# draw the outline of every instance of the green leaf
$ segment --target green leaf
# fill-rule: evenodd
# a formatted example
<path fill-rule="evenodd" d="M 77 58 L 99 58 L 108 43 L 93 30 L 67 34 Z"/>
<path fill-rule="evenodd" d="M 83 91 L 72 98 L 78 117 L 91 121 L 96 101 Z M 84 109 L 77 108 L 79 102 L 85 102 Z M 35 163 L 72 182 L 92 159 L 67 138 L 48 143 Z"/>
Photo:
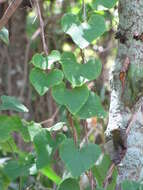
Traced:
<path fill-rule="evenodd" d="M 110 167 L 112 163 L 108 155 L 104 155 L 102 159 L 100 159 L 100 161 L 93 167 L 92 172 L 93 170 L 93 175 L 94 175 L 97 181 L 97 184 L 100 186 L 102 186 L 105 179 L 107 175 L 109 168 Z M 112 179 L 107 188 L 107 190 L 115 190 L 116 185 L 116 181 L 118 173 L 116 167 L 113 172 Z"/>
<path fill-rule="evenodd" d="M 0 148 L 1 148 L 3 152 L 10 153 L 14 153 L 12 152 L 19 153 L 19 150 L 13 138 L 14 137 L 10 137 L 7 141 L 3 142 L 0 142 Z"/>
<path fill-rule="evenodd" d="M 143 185 L 138 182 L 134 181 L 130 181 L 126 180 L 122 183 L 121 187 L 122 185 L 122 190 L 142 190 L 143 189 Z"/>
<path fill-rule="evenodd" d="M 36 150 L 37 154 L 37 158 L 36 163 L 38 169 L 42 168 L 42 167 L 46 166 L 50 163 L 52 154 L 53 152 L 54 143 L 52 138 L 49 132 L 45 130 L 43 130 L 37 134 L 34 138 L 34 143 Z"/>
<path fill-rule="evenodd" d="M 8 30 L 4 27 L 0 30 L 0 38 L 4 43 L 8 45 L 9 43 L 9 34 Z"/>
<path fill-rule="evenodd" d="M 29 174 L 30 169 L 32 165 L 32 160 L 29 158 L 27 158 L 23 160 L 11 160 L 7 162 L 4 166 L 3 171 L 6 176 L 9 176 L 7 177 L 11 180 L 15 180 L 17 177 L 22 176 L 28 176 Z"/>
<path fill-rule="evenodd" d="M 74 144 L 73 140 L 69 139 L 64 141 L 60 148 L 60 156 L 63 161 L 65 164 L 68 170 L 71 172 L 72 176 L 77 177 L 78 177 L 84 172 L 91 168 L 95 163 L 98 159 L 101 153 L 101 151 L 98 145 L 90 143 L 81 149 L 80 150 L 76 148 L 75 144 Z"/>
<path fill-rule="evenodd" d="M 29 136 L 28 129 L 22 125 L 22 123 L 19 117 L 15 116 L 10 117 L 5 115 L 0 115 L 0 142 L 4 142 L 8 140 L 11 136 L 11 133 L 15 131 L 20 132 L 22 135 L 25 141 L 28 141 L 29 140 Z"/>
<path fill-rule="evenodd" d="M 84 86 L 74 88 L 69 90 L 70 89 L 66 89 L 64 83 L 60 83 L 62 84 L 56 86 L 52 88 L 52 95 L 56 102 L 62 105 L 65 105 L 72 114 L 76 114 L 85 103 L 87 101 L 89 94 L 89 92 L 87 86 L 83 85 Z"/>
<path fill-rule="evenodd" d="M 36 68 L 34 68 L 30 73 L 30 81 L 31 83 L 39 94 L 41 96 L 45 94 L 49 89 L 49 88 L 61 83 L 61 82 L 63 79 L 63 74 L 60 70 L 56 69 L 52 70 L 48 74 L 41 70 Z"/>
<path fill-rule="evenodd" d="M 51 160 L 52 160 L 52 156 L 54 152 L 63 141 L 64 139 L 65 141 L 65 136 L 62 134 L 58 134 L 55 138 L 54 140 L 48 131 L 46 130 L 48 129 L 42 129 L 41 131 L 34 136 L 34 143 L 37 154 L 37 156 L 36 165 L 38 169 L 42 168 L 50 164 Z"/>
<path fill-rule="evenodd" d="M 97 38 L 101 36 L 106 30 L 104 18 L 100 15 L 96 14 L 92 14 L 88 21 L 88 22 L 81 23 L 76 15 L 70 14 L 65 14 L 62 19 L 62 28 L 65 33 L 69 34 L 75 43 L 82 49 L 84 49 L 85 48 Z"/>
<path fill-rule="evenodd" d="M 41 173 L 46 176 L 50 179 L 55 183 L 58 185 L 60 184 L 62 179 L 56 174 L 50 165 L 46 167 L 45 167 L 39 171 L 41 172 Z"/>
<path fill-rule="evenodd" d="M 61 57 L 60 52 L 56 50 L 54 50 L 47 56 L 46 57 L 41 54 L 37 53 L 33 55 L 35 56 L 32 57 L 31 63 L 37 68 L 44 70 L 49 69 L 52 63 L 53 64 L 55 62 L 59 61 Z"/>
<path fill-rule="evenodd" d="M 66 179 L 62 182 L 58 188 L 58 190 L 80 190 L 80 188 L 79 184 L 76 179 L 71 178 L 67 178 L 69 179 Z"/>
<path fill-rule="evenodd" d="M 48 58 L 48 62 L 52 63 L 51 64 L 60 60 L 61 56 L 59 51 L 55 50 L 54 50 L 49 54 Z"/>
<path fill-rule="evenodd" d="M 36 53 L 32 58 L 31 63 L 37 68 L 44 70 L 48 69 L 48 61 L 47 57 L 45 57 L 38 53 Z"/>
<path fill-rule="evenodd" d="M 3 173 L 2 169 L 0 167 L 0 189 L 3 190 L 7 190 L 10 183 L 10 181 L 7 176 Z"/>
<path fill-rule="evenodd" d="M 6 96 L 5 95 L 1 96 L 1 98 L 2 104 L 0 106 L 0 110 L 11 110 L 19 112 L 28 112 L 29 110 L 22 104 L 21 103 L 19 100 L 14 97 Z"/>
<path fill-rule="evenodd" d="M 34 137 L 39 133 L 42 131 L 42 126 L 38 123 L 32 121 L 30 122 L 25 124 L 28 130 L 31 142 L 32 141 L 33 142 Z"/>
<path fill-rule="evenodd" d="M 96 8 L 97 8 L 98 5 L 103 5 L 105 7 L 110 9 L 110 8 L 114 7 L 118 0 L 93 0 L 93 7 Z"/>
<path fill-rule="evenodd" d="M 90 118 L 95 116 L 99 117 L 99 118 L 107 116 L 106 115 L 106 113 L 103 108 L 99 97 L 94 93 L 92 92 L 90 92 L 88 99 L 86 102 L 77 114 L 76 114 L 79 118 L 84 119 Z"/>
<path fill-rule="evenodd" d="M 95 79 L 100 75 L 102 67 L 101 62 L 98 60 L 91 59 L 85 64 L 79 64 L 76 60 L 76 58 L 72 52 L 64 52 L 61 58 L 61 62 L 62 66 L 65 76 L 70 83 L 75 87 L 75 86 L 79 86 L 88 81 L 94 80 Z"/>

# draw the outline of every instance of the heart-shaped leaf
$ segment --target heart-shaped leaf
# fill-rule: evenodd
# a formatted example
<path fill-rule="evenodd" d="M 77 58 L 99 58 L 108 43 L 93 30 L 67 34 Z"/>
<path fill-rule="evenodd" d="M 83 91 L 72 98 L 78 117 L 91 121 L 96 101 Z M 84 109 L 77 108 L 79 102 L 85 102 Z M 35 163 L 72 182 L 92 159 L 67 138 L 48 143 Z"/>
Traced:
<path fill-rule="evenodd" d="M 96 8 L 97 8 L 98 5 L 103 5 L 105 7 L 110 9 L 110 8 L 114 7 L 118 0 L 93 0 L 93 7 Z"/>
<path fill-rule="evenodd" d="M 68 170 L 71 172 L 72 176 L 77 177 L 78 177 L 84 172 L 91 168 L 98 159 L 101 153 L 101 151 L 98 145 L 90 143 L 81 149 L 80 150 L 76 148 L 74 143 L 73 140 L 69 139 L 68 139 L 64 141 L 60 148 L 60 156 L 61 158 L 65 164 Z"/>
<path fill-rule="evenodd" d="M 28 107 L 26 107 L 22 104 L 21 103 L 17 98 L 9 96 L 4 95 L 2 96 L 1 97 L 2 104 L 0 106 L 0 110 L 11 110 L 19 112 L 27 112 L 30 111 L 26 108 Z"/>
<path fill-rule="evenodd" d="M 47 56 L 46 57 L 41 54 L 37 53 L 33 55 L 35 56 L 33 56 L 31 62 L 35 67 L 43 70 L 50 69 L 52 64 L 55 62 L 59 61 L 61 56 L 59 51 L 55 50 L 54 50 Z"/>
<path fill-rule="evenodd" d="M 80 110 L 76 115 L 82 119 L 85 119 L 90 118 L 95 116 L 99 117 L 99 118 L 107 116 L 106 115 L 106 113 L 103 108 L 99 97 L 94 93 L 92 92 L 90 92 L 88 99 L 81 109 Z"/>
<path fill-rule="evenodd" d="M 51 72 L 47 74 L 43 71 L 39 69 L 35 68 L 30 72 L 30 81 L 31 83 L 39 94 L 42 96 L 43 95 L 49 90 L 49 88 L 54 86 L 55 85 L 60 84 L 63 79 L 63 75 L 62 71 L 58 70 L 59 69 L 51 70 Z"/>
<path fill-rule="evenodd" d="M 65 76 L 69 82 L 71 82 L 73 87 L 82 85 L 84 82 L 93 80 L 97 78 L 100 74 L 101 72 L 102 66 L 99 60 L 95 60 L 93 59 L 89 60 L 86 64 L 79 64 L 76 60 L 76 58 L 74 54 L 70 52 L 64 52 L 61 58 L 60 64 L 61 62 L 62 66 Z"/>
<path fill-rule="evenodd" d="M 64 83 L 62 83 L 58 85 L 53 87 L 52 90 L 52 95 L 56 102 L 62 105 L 65 105 L 72 114 L 76 114 L 85 103 L 87 101 L 89 94 L 89 93 L 88 89 L 86 85 L 80 86 L 82 87 L 77 87 L 70 90 L 65 88 L 65 87 Z"/>
<path fill-rule="evenodd" d="M 37 68 L 44 70 L 48 69 L 48 58 L 41 55 L 42 54 L 36 53 L 32 58 L 31 63 Z"/>
<path fill-rule="evenodd" d="M 4 166 L 3 171 L 6 176 L 9 176 L 7 177 L 11 180 L 15 180 L 17 177 L 22 176 L 27 176 L 29 175 L 29 171 L 32 166 L 33 162 L 32 164 L 32 156 L 30 155 L 28 156 L 24 159 L 20 158 L 22 159 L 16 160 L 11 160 L 7 162 Z"/>
<path fill-rule="evenodd" d="M 37 159 L 36 164 L 38 169 L 43 167 L 49 164 L 50 160 L 51 160 L 51 156 L 53 152 L 54 143 L 52 138 L 49 132 L 45 130 L 43 130 L 37 134 L 34 138 L 34 144 L 36 149 L 37 155 Z"/>
<path fill-rule="evenodd" d="M 52 158 L 53 153 L 55 150 L 59 145 L 60 144 L 65 140 L 65 136 L 63 134 L 59 134 L 57 135 L 55 140 L 54 141 L 51 135 L 46 129 L 42 129 L 41 131 L 34 136 L 34 144 L 36 149 L 37 155 L 37 159 L 36 164 L 38 169 L 47 166 L 50 162 Z"/>
<path fill-rule="evenodd" d="M 62 25 L 63 31 L 71 36 L 73 40 L 81 49 L 85 48 L 93 41 L 98 37 L 102 35 L 106 30 L 104 18 L 100 15 L 96 14 L 92 14 L 88 22 L 81 23 L 76 15 L 70 14 L 65 14 L 62 19 Z"/>
<path fill-rule="evenodd" d="M 80 188 L 79 184 L 76 179 L 70 178 L 66 179 L 65 179 L 60 185 L 58 189 L 59 190 L 80 190 Z"/>

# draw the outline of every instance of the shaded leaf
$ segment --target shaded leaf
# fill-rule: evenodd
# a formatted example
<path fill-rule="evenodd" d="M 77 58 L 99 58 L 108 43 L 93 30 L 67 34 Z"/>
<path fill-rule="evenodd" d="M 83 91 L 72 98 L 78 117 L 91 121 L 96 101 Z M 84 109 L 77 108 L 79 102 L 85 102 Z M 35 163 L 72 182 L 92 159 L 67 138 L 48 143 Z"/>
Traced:
<path fill-rule="evenodd" d="M 101 72 L 102 66 L 99 60 L 90 59 L 86 64 L 79 64 L 76 60 L 76 58 L 72 52 L 64 52 L 62 55 L 61 59 L 60 63 L 61 61 L 62 66 L 65 76 L 66 77 L 68 81 L 72 83 L 72 86 L 79 86 L 88 81 L 90 81 L 95 79 L 99 76 Z"/>
<path fill-rule="evenodd" d="M 36 165 L 38 169 L 42 168 L 50 164 L 51 160 L 52 160 L 52 156 L 54 152 L 63 141 L 64 139 L 65 141 L 65 136 L 63 134 L 59 134 L 54 138 L 56 139 L 53 139 L 49 132 L 45 129 L 42 129 L 41 131 L 34 136 L 34 143 L 37 154 L 37 156 Z"/>
<path fill-rule="evenodd" d="M 11 136 L 11 133 L 16 131 L 21 133 L 21 134 L 25 141 L 29 141 L 29 136 L 28 129 L 25 127 L 23 125 L 19 117 L 15 116 L 9 117 L 11 116 L 1 115 L 0 116 L 0 142 L 4 142 L 8 140 Z"/>
<path fill-rule="evenodd" d="M 52 72 L 48 73 L 48 74 L 41 70 L 36 68 L 34 68 L 30 73 L 30 81 L 31 83 L 39 94 L 41 96 L 45 94 L 49 89 L 49 88 L 54 86 L 60 83 L 63 79 L 63 74 L 60 70 L 56 69 L 50 71 Z"/>
<path fill-rule="evenodd" d="M 0 110 L 11 110 L 19 112 L 28 112 L 29 110 L 22 104 L 21 103 L 19 100 L 14 97 L 4 95 L 2 96 L 1 97 L 2 104 L 0 106 Z"/>
<path fill-rule="evenodd" d="M 87 101 L 76 115 L 80 118 L 83 119 L 85 119 L 97 116 L 97 117 L 102 118 L 100 117 L 105 117 L 106 115 L 106 113 L 103 108 L 101 102 L 100 98 L 94 93 L 92 92 L 90 92 L 89 96 Z"/>
<path fill-rule="evenodd" d="M 77 177 L 81 175 L 84 172 L 91 168 L 95 163 L 98 159 L 101 153 L 101 151 L 98 145 L 90 143 L 81 149 L 80 150 L 76 148 L 74 143 L 73 140 L 69 139 L 63 142 L 60 148 L 60 156 L 63 161 L 65 164 L 68 170 L 71 172 L 72 176 Z"/>
<path fill-rule="evenodd" d="M 83 86 L 74 88 L 69 90 L 70 89 L 66 89 L 64 83 L 60 83 L 62 84 L 56 86 L 52 88 L 52 95 L 56 102 L 60 104 L 61 105 L 65 105 L 72 114 L 74 114 L 78 112 L 83 105 L 84 105 L 88 98 L 89 93 L 88 89 L 84 84 Z"/>
<path fill-rule="evenodd" d="M 3 171 L 6 176 L 9 176 L 7 177 L 11 180 L 15 180 L 17 177 L 22 176 L 28 176 L 29 174 L 30 168 L 32 165 L 32 161 L 30 157 L 22 160 L 11 160 L 7 162 L 4 166 Z"/>
<path fill-rule="evenodd" d="M 36 165 L 38 169 L 42 168 L 42 167 L 46 166 L 50 163 L 52 154 L 53 153 L 54 143 L 52 138 L 49 132 L 45 130 L 43 130 L 37 134 L 34 138 L 34 144 L 36 149 L 37 155 Z"/>
<path fill-rule="evenodd" d="M 69 179 L 66 179 L 59 185 L 58 190 L 80 190 L 80 188 L 79 184 L 76 179 L 71 178 L 67 178 Z"/>

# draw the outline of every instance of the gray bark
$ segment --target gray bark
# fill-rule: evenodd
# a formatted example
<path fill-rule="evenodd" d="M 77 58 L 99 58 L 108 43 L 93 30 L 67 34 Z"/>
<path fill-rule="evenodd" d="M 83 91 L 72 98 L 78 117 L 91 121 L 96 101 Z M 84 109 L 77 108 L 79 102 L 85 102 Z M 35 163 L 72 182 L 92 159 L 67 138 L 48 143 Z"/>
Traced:
<path fill-rule="evenodd" d="M 109 115 L 109 120 L 106 132 L 106 135 L 109 136 L 112 130 L 119 128 L 122 129 L 126 129 L 128 125 L 129 120 L 132 115 L 134 115 L 131 124 L 131 129 L 127 138 L 127 151 L 120 165 L 118 166 L 119 170 L 118 183 L 119 183 L 126 179 L 135 180 L 139 181 L 143 179 L 143 111 L 142 107 L 143 103 L 143 89 L 142 91 L 143 83 L 143 41 L 139 39 L 134 39 L 134 35 L 138 36 L 142 34 L 143 30 L 143 0 L 119 0 L 119 30 L 124 37 L 125 37 L 125 41 L 119 40 L 118 47 L 118 51 L 116 60 L 112 68 L 110 84 L 111 84 L 111 97 Z M 122 85 L 119 76 L 123 66 L 126 57 L 128 57 L 130 61 L 129 71 L 126 77 L 124 94 L 122 98 Z"/>

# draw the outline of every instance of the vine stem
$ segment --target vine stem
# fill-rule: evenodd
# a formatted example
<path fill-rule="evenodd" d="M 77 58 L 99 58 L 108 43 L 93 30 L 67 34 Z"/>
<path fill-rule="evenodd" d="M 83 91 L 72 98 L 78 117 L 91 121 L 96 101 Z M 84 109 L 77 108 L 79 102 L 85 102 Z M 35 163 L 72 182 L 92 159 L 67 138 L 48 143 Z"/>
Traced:
<path fill-rule="evenodd" d="M 22 177 L 20 175 L 19 180 L 19 190 L 22 190 Z"/>
<path fill-rule="evenodd" d="M 44 29 L 44 23 L 42 17 L 40 8 L 38 0 L 35 0 L 35 4 L 37 11 L 38 16 L 39 18 L 41 31 L 41 35 L 43 47 L 45 54 L 48 55 L 48 48 L 46 44 L 45 36 Z"/>
<path fill-rule="evenodd" d="M 75 130 L 73 119 L 71 114 L 70 113 L 68 114 L 69 122 L 73 135 L 73 137 L 75 145 L 77 145 L 78 139 L 78 137 L 76 129 Z"/>
<path fill-rule="evenodd" d="M 82 4 L 83 12 L 83 21 L 85 22 L 87 18 L 86 17 L 86 9 L 85 0 L 82 0 Z"/>

